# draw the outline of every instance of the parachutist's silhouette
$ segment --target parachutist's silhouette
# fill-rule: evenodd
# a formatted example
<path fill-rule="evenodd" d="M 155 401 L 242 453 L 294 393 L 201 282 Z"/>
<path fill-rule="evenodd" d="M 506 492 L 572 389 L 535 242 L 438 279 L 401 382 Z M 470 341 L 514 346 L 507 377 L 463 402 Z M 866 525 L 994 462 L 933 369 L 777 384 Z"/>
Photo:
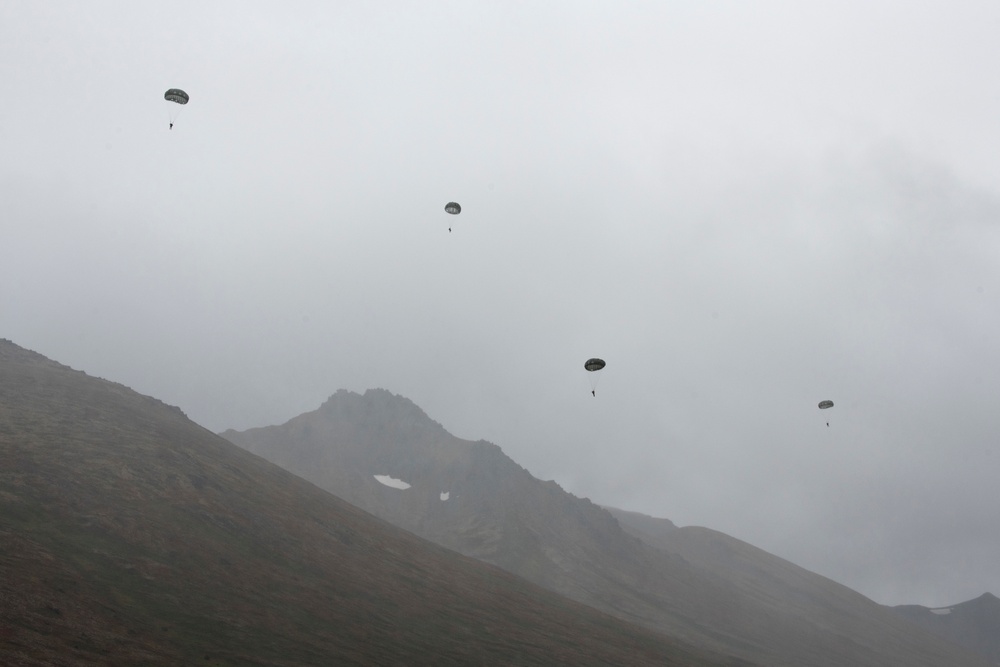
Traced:
<path fill-rule="evenodd" d="M 187 93 L 182 90 L 171 88 L 164 93 L 164 99 L 169 102 L 181 105 L 186 105 L 190 99 Z M 175 110 L 168 113 L 169 129 L 172 130 L 173 126 L 173 119 L 177 118 L 179 114 L 179 110 Z"/>
<path fill-rule="evenodd" d="M 448 229 L 449 233 L 450 231 L 451 233 L 452 229 L 450 226 Z"/>
<path fill-rule="evenodd" d="M 586 361 L 584 365 L 585 370 L 589 372 L 595 372 L 604 368 L 606 364 L 604 360 L 597 358 L 591 358 Z M 592 395 L 596 398 L 596 387 L 597 381 L 595 376 L 591 376 Z"/>
<path fill-rule="evenodd" d="M 833 407 L 835 403 L 831 400 L 824 400 L 819 402 L 817 407 L 822 410 L 825 410 Z M 826 426 L 829 427 L 829 422 L 826 422 Z"/>

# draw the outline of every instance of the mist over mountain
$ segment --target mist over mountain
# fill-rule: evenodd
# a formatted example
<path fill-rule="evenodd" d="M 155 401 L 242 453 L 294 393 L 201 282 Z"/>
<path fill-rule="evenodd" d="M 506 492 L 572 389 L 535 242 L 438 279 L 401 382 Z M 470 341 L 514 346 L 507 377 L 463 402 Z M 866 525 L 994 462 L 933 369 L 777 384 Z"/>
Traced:
<path fill-rule="evenodd" d="M 394 524 L 457 551 L 494 564 L 559 593 L 668 635 L 768 665 L 975 665 L 984 661 L 949 643 L 929 635 L 900 616 L 849 589 L 725 535 L 702 528 L 678 528 L 669 521 L 603 508 L 563 491 L 555 482 L 538 480 L 489 442 L 457 439 L 407 399 L 378 388 L 362 395 L 340 390 L 319 408 L 278 426 L 223 432 L 226 438 Z"/>
<path fill-rule="evenodd" d="M 142 665 L 270 666 L 313 665 L 737 665 L 746 663 L 681 644 L 554 594 L 502 570 L 455 553 L 386 523 L 193 423 L 177 409 L 115 383 L 90 377 L 5 341 L 0 341 L 0 664 L 13 666 Z"/>

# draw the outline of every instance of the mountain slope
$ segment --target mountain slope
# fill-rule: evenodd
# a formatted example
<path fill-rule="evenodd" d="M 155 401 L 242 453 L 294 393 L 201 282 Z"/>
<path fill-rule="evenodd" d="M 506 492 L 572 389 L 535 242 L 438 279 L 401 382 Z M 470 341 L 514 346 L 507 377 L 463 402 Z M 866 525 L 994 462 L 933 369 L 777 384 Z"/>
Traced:
<path fill-rule="evenodd" d="M 753 589 L 752 572 L 743 583 L 627 530 L 605 509 L 566 493 L 556 483 L 539 481 L 504 455 L 495 444 L 457 440 L 406 399 L 382 390 L 369 390 L 363 396 L 340 390 L 318 409 L 278 426 L 222 433 L 224 437 L 296 473 L 386 520 L 463 553 L 493 563 L 532 581 L 613 614 L 679 638 L 769 665 L 981 665 L 976 657 L 926 634 L 857 593 L 798 568 L 794 574 L 819 583 L 801 590 L 793 576 L 779 596 Z M 406 490 L 381 484 L 374 476 L 389 476 L 411 485 Z"/>
<path fill-rule="evenodd" d="M 668 520 L 655 518 L 614 508 L 606 508 L 615 516 L 626 531 L 663 551 L 698 563 L 743 592 L 747 596 L 758 599 L 763 606 L 780 606 L 807 617 L 828 617 L 834 614 L 850 614 L 851 610 L 866 607 L 871 611 L 879 605 L 843 586 L 735 538 L 710 529 L 696 526 L 678 527 Z M 936 634 L 985 658 L 992 657 L 982 650 L 983 644 L 997 640 L 981 627 L 974 641 L 970 641 L 969 614 L 959 615 L 967 622 L 954 624 L 962 631 L 943 632 L 940 623 Z M 901 616 L 912 620 L 918 614 L 907 613 L 912 607 L 897 608 Z M 998 627 L 995 618 L 992 628 Z M 877 619 L 881 614 L 873 613 Z"/>
<path fill-rule="evenodd" d="M 496 568 L 463 557 L 385 523 L 192 423 L 178 410 L 113 383 L 92 378 L 4 341 L 0 345 L 0 665 L 467 665 L 471 664 L 568 665 L 716 665 L 736 662 L 688 648 L 541 589 Z"/>
<path fill-rule="evenodd" d="M 915 605 L 903 605 L 892 607 L 895 612 L 926 629 L 985 656 L 996 664 L 1000 664 L 1000 599 L 990 593 L 986 593 L 978 598 L 947 607 L 931 608 Z"/>

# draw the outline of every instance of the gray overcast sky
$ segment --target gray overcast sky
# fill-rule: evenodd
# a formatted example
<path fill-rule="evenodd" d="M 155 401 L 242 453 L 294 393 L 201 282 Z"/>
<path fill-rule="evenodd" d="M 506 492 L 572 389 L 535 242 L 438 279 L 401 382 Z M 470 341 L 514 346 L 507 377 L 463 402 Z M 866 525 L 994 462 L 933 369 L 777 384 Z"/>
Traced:
<path fill-rule="evenodd" d="M 598 502 L 724 531 L 887 603 L 952 604 L 1000 588 L 1000 345 L 1000 40 L 997 2 L 429 2 L 11 2 L 0 4 L 0 203 L 0 335 L 64 363 L 176 404 L 213 431 L 279 423 L 317 406 L 336 390 L 382 387 L 411 399 L 458 437 L 493 441 L 534 474 Z M 163 91 L 183 87 L 192 97 L 170 132 Z M 608 360 L 594 399 L 582 363 L 592 355 Z M 463 204 L 458 218 L 442 212 L 449 199 Z M 815 404 L 829 397 L 837 407 L 821 413 Z"/>

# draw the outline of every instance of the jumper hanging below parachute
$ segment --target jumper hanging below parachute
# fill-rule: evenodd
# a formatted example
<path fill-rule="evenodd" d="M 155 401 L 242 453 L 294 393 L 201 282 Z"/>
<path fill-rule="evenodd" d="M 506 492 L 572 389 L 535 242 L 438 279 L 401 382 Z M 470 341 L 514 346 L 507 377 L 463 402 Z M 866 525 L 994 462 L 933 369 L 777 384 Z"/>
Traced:
<path fill-rule="evenodd" d="M 450 202 L 446 204 L 445 209 L 446 212 L 452 215 L 458 215 L 461 211 L 461 206 L 456 202 Z M 453 228 L 449 227 L 449 232 L 451 232 Z"/>
<path fill-rule="evenodd" d="M 818 403 L 818 408 L 822 410 L 831 408 L 835 405 L 832 400 L 823 400 Z M 829 422 L 827 421 L 825 426 L 829 427 Z"/>
<path fill-rule="evenodd" d="M 597 358 L 591 358 L 585 362 L 584 367 L 590 374 L 590 382 L 593 396 L 596 397 L 596 385 L 599 378 L 596 372 L 604 368 L 606 364 L 604 360 Z"/>
<path fill-rule="evenodd" d="M 182 109 L 189 101 L 189 95 L 181 89 L 171 88 L 164 93 L 164 99 L 171 103 L 168 113 L 169 119 L 169 129 L 172 129 L 174 124 Z M 173 104 L 182 105 L 174 108 Z"/>

